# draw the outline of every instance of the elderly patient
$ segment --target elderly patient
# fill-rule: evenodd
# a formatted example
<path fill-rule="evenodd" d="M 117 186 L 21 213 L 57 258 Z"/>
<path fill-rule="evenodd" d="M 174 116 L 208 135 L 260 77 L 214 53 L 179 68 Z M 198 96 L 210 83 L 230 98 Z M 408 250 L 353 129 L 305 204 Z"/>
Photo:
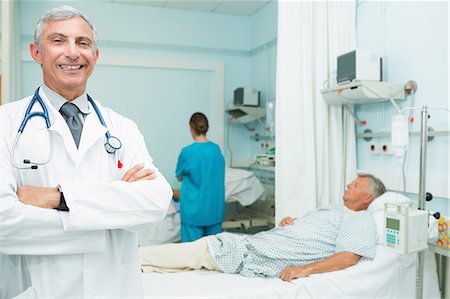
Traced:
<path fill-rule="evenodd" d="M 253 235 L 245 235 L 225 233 L 205 237 L 193 242 L 174 244 L 167 244 L 140 248 L 140 255 L 143 272 L 173 272 L 204 268 L 227 273 L 235 273 L 250 277 L 258 276 L 263 277 L 279 277 L 283 280 L 288 281 L 313 274 L 334 271 L 344 269 L 357 263 L 361 257 L 373 258 L 375 254 L 376 238 L 376 225 L 371 215 L 365 210 L 374 199 L 385 192 L 385 188 L 382 182 L 371 174 L 359 174 L 357 178 L 348 185 L 343 197 L 344 205 L 331 208 L 320 208 L 308 213 L 300 219 L 296 219 L 289 217 L 284 218 L 276 228 Z"/>

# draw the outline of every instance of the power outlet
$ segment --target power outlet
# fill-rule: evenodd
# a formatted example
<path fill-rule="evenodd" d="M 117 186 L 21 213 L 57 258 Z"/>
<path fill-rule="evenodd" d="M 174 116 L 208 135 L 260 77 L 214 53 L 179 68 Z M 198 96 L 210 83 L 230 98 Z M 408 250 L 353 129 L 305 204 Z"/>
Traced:
<path fill-rule="evenodd" d="M 273 144 L 271 142 L 265 141 L 260 141 L 260 146 L 261 150 L 265 151 L 269 150 L 273 148 Z"/>
<path fill-rule="evenodd" d="M 380 144 L 377 142 L 370 142 L 368 146 L 369 152 L 372 154 L 380 154 L 381 150 L 380 152 Z"/>
<path fill-rule="evenodd" d="M 394 153 L 392 149 L 392 145 L 389 143 L 381 143 L 381 145 L 380 150 L 383 155 L 393 155 Z"/>

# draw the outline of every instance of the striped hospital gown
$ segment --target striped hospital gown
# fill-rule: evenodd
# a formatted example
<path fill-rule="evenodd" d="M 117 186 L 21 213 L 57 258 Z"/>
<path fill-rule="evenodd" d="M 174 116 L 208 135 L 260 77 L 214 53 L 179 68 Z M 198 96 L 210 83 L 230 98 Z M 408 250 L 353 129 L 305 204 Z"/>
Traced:
<path fill-rule="evenodd" d="M 333 208 L 324 208 L 311 211 L 292 225 L 277 227 L 271 230 L 258 233 L 254 235 L 243 235 L 224 233 L 208 237 L 208 244 L 211 254 L 224 273 L 238 273 L 245 276 L 278 277 L 281 271 L 288 266 L 296 266 L 309 264 L 323 259 L 343 251 L 352 252 L 361 256 L 371 258 L 375 257 L 376 233 L 376 225 L 371 215 L 366 211 L 353 211 L 341 206 Z"/>

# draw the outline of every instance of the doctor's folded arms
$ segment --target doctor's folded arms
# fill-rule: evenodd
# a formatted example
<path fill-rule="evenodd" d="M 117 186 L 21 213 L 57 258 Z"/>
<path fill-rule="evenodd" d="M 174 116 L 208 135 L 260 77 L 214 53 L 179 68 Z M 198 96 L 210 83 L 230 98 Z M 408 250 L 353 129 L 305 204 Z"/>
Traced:
<path fill-rule="evenodd" d="M 37 88 L 34 95 L 0 106 L 0 150 L 1 168 L 0 185 L 0 298 L 142 298 L 143 290 L 136 231 L 163 220 L 172 196 L 170 185 L 154 165 L 146 147 L 143 136 L 134 122 L 103 106 L 86 93 L 86 85 L 99 56 L 95 30 L 91 22 L 78 10 L 67 5 L 47 11 L 38 22 L 30 48 L 31 57 L 42 67 L 43 85 Z"/>
<path fill-rule="evenodd" d="M 278 277 L 286 281 L 307 276 L 311 274 L 328 272 L 344 269 L 357 263 L 361 257 L 372 259 L 375 255 L 377 229 L 373 218 L 366 210 L 370 203 L 376 198 L 385 192 L 385 187 L 380 180 L 369 174 L 359 174 L 357 178 L 348 185 L 343 197 L 344 205 L 327 208 L 320 208 L 312 211 L 298 219 L 287 217 L 280 222 L 279 227 L 252 235 L 225 233 L 204 237 L 193 242 L 176 244 L 167 244 L 139 248 L 143 272 L 173 272 L 204 268 L 221 272 L 239 274 L 250 277 Z"/>

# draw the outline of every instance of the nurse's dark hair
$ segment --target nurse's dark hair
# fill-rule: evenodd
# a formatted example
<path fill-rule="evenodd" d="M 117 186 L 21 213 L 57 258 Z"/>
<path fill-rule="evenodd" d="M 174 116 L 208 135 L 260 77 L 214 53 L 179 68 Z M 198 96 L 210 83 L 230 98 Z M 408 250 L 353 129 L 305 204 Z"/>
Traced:
<path fill-rule="evenodd" d="M 198 135 L 205 135 L 208 130 L 209 126 L 207 117 L 204 114 L 200 112 L 195 112 L 191 117 L 189 123 L 190 127 L 193 129 L 197 136 Z"/>
<path fill-rule="evenodd" d="M 79 10 L 71 6 L 67 5 L 64 5 L 59 7 L 51 9 L 44 13 L 44 14 L 37 22 L 33 38 L 34 42 L 41 51 L 41 37 L 47 22 L 51 20 L 65 20 L 70 19 L 74 17 L 81 17 L 90 27 L 92 29 L 94 41 L 94 46 L 98 45 L 97 44 L 97 34 L 94 26 L 90 20 Z"/>
<path fill-rule="evenodd" d="M 386 188 L 381 180 L 377 178 L 377 177 L 369 173 L 358 173 L 358 177 L 364 177 L 369 179 L 370 186 L 369 187 L 369 193 L 375 197 L 373 198 L 376 198 L 386 192 Z"/>

